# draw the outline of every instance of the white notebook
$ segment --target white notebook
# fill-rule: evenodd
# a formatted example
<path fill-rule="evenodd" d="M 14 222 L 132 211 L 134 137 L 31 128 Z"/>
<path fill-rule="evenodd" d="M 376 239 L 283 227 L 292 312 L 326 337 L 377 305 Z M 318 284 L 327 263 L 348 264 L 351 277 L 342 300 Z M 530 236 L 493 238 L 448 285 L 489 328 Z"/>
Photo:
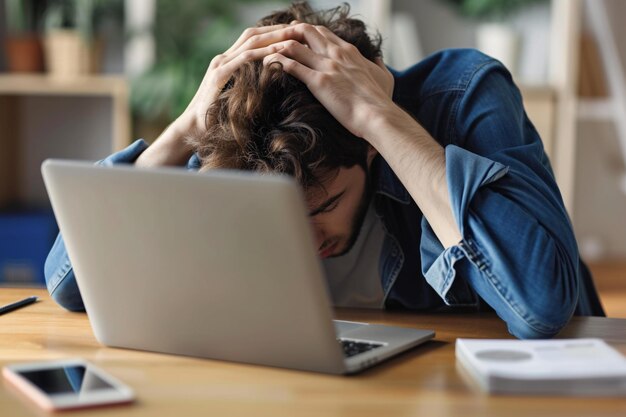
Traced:
<path fill-rule="evenodd" d="M 626 357 L 600 339 L 519 340 L 468 339 L 456 339 L 456 357 L 463 370 L 480 385 L 483 390 L 494 393 L 559 395 L 626 396 Z"/>

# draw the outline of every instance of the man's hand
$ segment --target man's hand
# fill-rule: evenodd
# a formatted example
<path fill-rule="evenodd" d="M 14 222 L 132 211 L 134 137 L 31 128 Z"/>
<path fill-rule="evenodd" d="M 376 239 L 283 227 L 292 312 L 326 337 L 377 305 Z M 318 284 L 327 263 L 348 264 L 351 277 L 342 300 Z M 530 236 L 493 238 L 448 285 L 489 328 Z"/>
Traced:
<path fill-rule="evenodd" d="M 172 123 L 146 151 L 141 154 L 134 164 L 138 166 L 184 165 L 194 151 L 185 143 L 185 138 L 191 135 L 203 135 L 211 122 L 205 118 L 209 108 L 233 73 L 245 63 L 261 59 L 284 48 L 287 44 L 285 35 L 279 32 L 290 25 L 283 25 L 249 28 L 245 30 L 239 38 L 228 50 L 212 59 L 199 88 L 184 113 Z"/>
<path fill-rule="evenodd" d="M 207 111 L 233 73 L 245 63 L 260 60 L 269 55 L 283 49 L 286 44 L 280 37 L 280 30 L 290 26 L 285 24 L 270 26 L 249 28 L 245 30 L 236 42 L 225 52 L 214 57 L 210 63 L 199 89 L 182 116 L 192 118 L 196 128 L 201 131 L 206 130 L 210 121 L 206 120 Z"/>
<path fill-rule="evenodd" d="M 304 82 L 315 97 L 338 121 L 355 135 L 369 142 L 385 159 L 422 211 L 445 248 L 454 245 L 461 241 L 461 234 L 453 216 L 447 188 L 444 150 L 416 120 L 392 102 L 393 78 L 380 59 L 374 63 L 363 57 L 355 46 L 344 41 L 327 28 L 305 24 L 295 24 L 277 31 L 276 36 L 284 32 L 292 41 L 286 43 L 283 49 L 264 58 L 264 65 L 270 65 L 275 62 L 282 64 L 283 70 Z"/>
<path fill-rule="evenodd" d="M 264 58 L 264 65 L 270 65 L 277 62 L 281 64 L 284 71 L 304 82 L 312 93 L 336 120 L 358 137 L 366 138 L 366 130 L 370 122 L 385 110 L 394 107 L 391 97 L 393 90 L 393 76 L 387 69 L 380 58 L 375 63 L 365 58 L 354 45 L 343 40 L 326 27 L 301 23 L 297 23 L 276 32 L 277 36 L 283 35 L 293 40 L 281 43 L 285 46 L 279 51 Z"/>

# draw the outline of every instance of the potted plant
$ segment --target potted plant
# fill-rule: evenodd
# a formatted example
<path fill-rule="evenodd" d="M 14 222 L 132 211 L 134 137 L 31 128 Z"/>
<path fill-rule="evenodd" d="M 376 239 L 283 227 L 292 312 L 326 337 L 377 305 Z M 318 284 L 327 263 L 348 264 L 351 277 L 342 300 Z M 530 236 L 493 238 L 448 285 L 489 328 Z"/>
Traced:
<path fill-rule="evenodd" d="M 123 8 L 123 0 L 50 0 L 44 19 L 45 27 L 44 47 L 47 68 L 50 75 L 60 78 L 67 78 L 99 72 L 101 64 L 103 48 L 103 41 L 96 36 L 96 27 L 100 18 L 108 13 L 113 12 L 121 15 Z"/>
<path fill-rule="evenodd" d="M 5 12 L 7 35 L 5 42 L 5 47 L 9 71 L 16 72 L 39 72 L 43 70 L 43 57 L 40 38 L 36 32 L 35 17 L 37 9 L 31 0 L 5 0 Z"/>
<path fill-rule="evenodd" d="M 513 74 L 517 66 L 517 59 L 519 52 L 519 35 L 508 22 L 511 15 L 533 4 L 547 1 L 545 0 L 444 0 L 448 3 L 453 5 L 462 16 L 476 20 L 480 23 L 477 29 L 476 36 L 477 49 L 501 61 Z"/>

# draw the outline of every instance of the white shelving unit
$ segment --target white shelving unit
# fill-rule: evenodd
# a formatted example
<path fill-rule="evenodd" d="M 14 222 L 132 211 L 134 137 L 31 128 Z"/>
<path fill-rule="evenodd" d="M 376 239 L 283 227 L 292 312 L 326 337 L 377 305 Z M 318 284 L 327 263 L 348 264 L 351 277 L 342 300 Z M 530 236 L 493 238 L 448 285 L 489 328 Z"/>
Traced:
<path fill-rule="evenodd" d="M 624 40 L 624 32 L 619 16 L 626 9 L 621 1 L 595 0 L 553 0 L 555 19 L 561 23 L 554 29 L 561 36 L 561 43 L 554 45 L 552 49 L 561 65 L 553 76 L 560 88 L 560 99 L 557 103 L 558 114 L 557 119 L 556 147 L 553 160 L 558 181 L 575 227 L 582 256 L 589 261 L 603 261 L 623 259 L 626 253 L 626 231 L 623 214 L 626 207 L 626 177 L 624 170 L 626 159 L 626 79 L 619 48 Z M 608 96 L 599 98 L 582 98 L 578 96 L 579 56 L 579 39 L 584 29 L 595 39 L 608 92 Z"/>
<path fill-rule="evenodd" d="M 557 181 L 559 184 L 566 208 L 572 217 L 574 216 L 575 168 L 576 158 L 576 133 L 578 96 L 577 98 L 579 46 L 579 37 L 581 22 L 581 0 L 552 0 L 552 24 L 550 74 L 550 83 L 555 91 L 555 118 L 554 143 L 551 158 Z"/>
<path fill-rule="evenodd" d="M 609 97 L 605 99 L 587 99 L 579 101 L 578 114 L 579 120 L 598 121 L 610 121 L 615 127 L 623 160 L 626 165 L 626 85 L 625 72 L 619 56 L 619 52 L 615 37 L 612 32 L 606 6 L 604 1 L 596 1 L 585 0 L 584 11 L 589 18 L 590 28 L 597 41 L 610 93 Z M 626 175 L 622 174 L 620 182 L 622 191 L 626 193 Z"/>

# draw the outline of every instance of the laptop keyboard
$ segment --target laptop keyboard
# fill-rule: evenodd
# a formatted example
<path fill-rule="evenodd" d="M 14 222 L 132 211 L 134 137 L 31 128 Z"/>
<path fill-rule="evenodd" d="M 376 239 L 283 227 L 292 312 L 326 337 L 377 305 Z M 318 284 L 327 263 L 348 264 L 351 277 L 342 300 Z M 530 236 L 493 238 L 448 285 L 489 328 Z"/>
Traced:
<path fill-rule="evenodd" d="M 361 353 L 366 352 L 379 347 L 383 346 L 383 344 L 376 343 L 360 342 L 352 340 L 346 340 L 338 339 L 338 342 L 342 345 L 345 357 L 351 357 Z"/>

